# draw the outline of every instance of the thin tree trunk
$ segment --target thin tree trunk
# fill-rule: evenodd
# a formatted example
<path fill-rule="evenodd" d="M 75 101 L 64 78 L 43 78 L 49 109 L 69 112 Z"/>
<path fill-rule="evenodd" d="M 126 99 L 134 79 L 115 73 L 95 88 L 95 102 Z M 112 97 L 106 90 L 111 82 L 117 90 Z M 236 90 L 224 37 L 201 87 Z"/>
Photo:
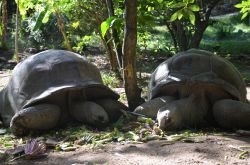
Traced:
<path fill-rule="evenodd" d="M 72 49 L 69 41 L 66 34 L 64 23 L 62 19 L 58 10 L 56 10 L 55 13 L 57 19 L 57 23 L 60 30 L 63 36 L 67 49 L 67 50 L 72 51 Z"/>
<path fill-rule="evenodd" d="M 3 49 L 4 48 L 6 48 L 7 34 L 7 26 L 8 20 L 7 5 L 7 0 L 2 0 L 2 26 L 3 24 L 2 36 L 1 41 Z"/>
<path fill-rule="evenodd" d="M 114 27 L 110 28 L 112 29 L 112 35 L 113 39 L 114 49 L 116 53 L 117 61 L 118 61 L 119 71 L 122 67 L 122 46 L 120 41 L 119 38 L 117 31 Z M 114 13 L 114 9 L 112 0 L 106 0 L 107 10 L 108 8 L 109 17 L 111 17 L 115 16 Z"/>
<path fill-rule="evenodd" d="M 210 3 L 209 7 L 205 6 L 202 5 L 204 4 L 200 4 L 201 8 L 203 8 L 204 11 L 205 9 L 205 16 L 203 21 L 201 18 L 201 17 L 200 13 L 195 13 L 196 18 L 195 25 L 195 29 L 196 29 L 194 34 L 191 40 L 189 48 L 199 48 L 199 46 L 203 36 L 203 34 L 208 26 L 209 24 L 209 19 L 212 11 L 214 7 L 218 4 L 220 0 L 212 0 L 214 1 L 210 1 Z"/>
<path fill-rule="evenodd" d="M 18 63 L 20 60 L 19 56 L 18 52 L 19 54 L 18 49 L 18 42 L 19 28 L 19 1 L 17 0 L 16 15 L 16 25 L 15 40 L 15 52 L 16 62 Z"/>
<path fill-rule="evenodd" d="M 125 0 L 125 24 L 124 33 L 123 54 L 123 71 L 125 90 L 130 110 L 133 110 L 144 101 L 141 97 L 141 89 L 138 87 L 137 82 L 136 69 L 135 65 L 136 57 L 136 53 L 137 33 L 137 0 Z"/>
<path fill-rule="evenodd" d="M 117 78 L 122 79 L 121 76 L 118 65 L 118 62 L 116 56 L 116 52 L 115 54 L 112 42 L 107 42 L 111 39 L 111 35 L 108 31 L 106 34 L 105 38 L 103 39 L 101 35 L 101 31 L 96 32 L 99 34 L 101 39 L 102 39 L 103 45 L 105 48 L 108 54 L 111 66 L 112 71 L 115 73 Z M 92 11 L 89 9 L 83 6 L 79 3 L 80 7 L 84 10 L 89 17 L 94 18 L 95 18 L 96 26 L 100 27 L 100 26 L 103 21 L 97 13 Z M 106 0 L 102 0 L 102 2 L 105 6 L 106 4 Z"/>
<path fill-rule="evenodd" d="M 179 47 L 180 51 L 184 51 L 188 49 L 189 47 L 188 43 L 188 39 L 186 38 L 188 38 L 186 33 L 185 30 L 186 27 L 183 26 L 181 22 L 182 21 L 175 21 L 174 24 L 176 24 L 176 37 Z"/>
<path fill-rule="evenodd" d="M 109 35 L 107 33 L 104 39 L 103 37 L 102 37 L 100 32 L 99 32 L 101 40 L 102 40 L 103 45 L 105 48 L 107 52 L 109 59 L 111 67 L 111 70 L 116 73 L 118 66 L 117 60 L 116 59 L 116 55 L 114 51 L 113 46 L 110 42 L 106 42 L 110 39 L 107 39 L 110 37 L 106 37 Z"/>
<path fill-rule="evenodd" d="M 172 29 L 171 28 L 171 24 L 167 22 L 166 25 L 169 32 L 173 41 L 175 49 L 178 50 L 178 45 L 176 39 L 176 38 Z"/>
<path fill-rule="evenodd" d="M 184 25 L 182 20 L 177 20 L 173 22 L 171 22 L 171 27 L 170 27 L 173 32 L 178 46 L 180 51 L 184 51 L 191 48 L 199 48 L 200 43 L 202 39 L 204 32 L 205 31 L 207 27 L 209 22 L 209 18 L 211 14 L 212 9 L 215 7 L 220 0 L 212 0 L 208 1 L 197 1 L 198 4 L 203 11 L 204 12 L 196 12 L 195 15 L 196 19 L 195 24 L 195 29 L 193 34 L 190 30 L 187 30 L 187 27 Z M 203 17 L 202 19 L 200 18 L 205 16 L 201 16 L 201 14 L 206 16 L 205 17 L 205 19 Z"/>
<path fill-rule="evenodd" d="M 189 47 L 192 48 L 199 48 L 199 46 L 203 36 L 203 34 L 205 31 L 208 25 L 208 21 L 207 23 L 202 23 L 198 25 L 199 27 L 195 32 L 191 40 L 191 42 Z"/>

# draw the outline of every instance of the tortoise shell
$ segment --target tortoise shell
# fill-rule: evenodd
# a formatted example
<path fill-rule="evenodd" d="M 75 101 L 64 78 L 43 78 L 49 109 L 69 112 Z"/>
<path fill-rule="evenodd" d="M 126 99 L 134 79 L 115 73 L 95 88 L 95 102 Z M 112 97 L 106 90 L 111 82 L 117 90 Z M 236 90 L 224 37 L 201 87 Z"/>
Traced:
<path fill-rule="evenodd" d="M 159 65 L 152 74 L 151 79 L 149 85 L 149 100 L 161 96 L 174 96 L 178 98 L 182 98 L 191 94 L 189 93 L 204 91 L 211 100 L 213 102 L 220 99 L 225 98 L 229 98 L 245 102 L 246 100 L 246 87 L 244 81 L 241 76 L 238 70 L 234 67 L 232 63 L 225 59 L 207 51 L 195 49 L 191 49 L 184 52 L 179 53 L 168 59 Z"/>

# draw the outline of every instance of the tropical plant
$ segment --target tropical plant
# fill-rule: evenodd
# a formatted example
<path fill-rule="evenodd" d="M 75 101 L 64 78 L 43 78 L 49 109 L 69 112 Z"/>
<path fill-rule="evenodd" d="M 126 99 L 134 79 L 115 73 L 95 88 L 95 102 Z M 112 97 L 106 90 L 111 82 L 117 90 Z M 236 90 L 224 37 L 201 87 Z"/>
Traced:
<path fill-rule="evenodd" d="M 250 10 L 250 0 L 243 0 L 242 2 L 235 5 L 236 8 L 240 8 L 241 10 L 240 11 L 242 14 L 241 20 L 242 19 L 246 18 L 249 14 Z"/>

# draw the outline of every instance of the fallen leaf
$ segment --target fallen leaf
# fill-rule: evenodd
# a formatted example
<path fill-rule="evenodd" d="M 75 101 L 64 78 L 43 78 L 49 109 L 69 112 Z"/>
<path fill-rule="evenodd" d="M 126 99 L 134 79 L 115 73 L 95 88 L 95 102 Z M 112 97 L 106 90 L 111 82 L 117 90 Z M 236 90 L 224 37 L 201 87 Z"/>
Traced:
<path fill-rule="evenodd" d="M 43 143 L 37 143 L 39 142 L 35 139 L 31 139 L 33 140 L 28 141 L 26 145 L 24 146 L 24 150 L 26 158 L 29 159 L 34 159 L 39 158 L 43 156 L 45 156 L 46 148 L 45 144 Z"/>

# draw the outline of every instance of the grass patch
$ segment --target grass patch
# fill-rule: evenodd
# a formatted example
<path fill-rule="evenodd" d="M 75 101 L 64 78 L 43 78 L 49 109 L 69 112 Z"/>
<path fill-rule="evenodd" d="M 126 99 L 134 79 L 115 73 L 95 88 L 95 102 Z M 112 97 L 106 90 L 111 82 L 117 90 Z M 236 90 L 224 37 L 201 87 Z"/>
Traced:
<path fill-rule="evenodd" d="M 109 87 L 111 88 L 115 88 L 120 87 L 121 82 L 118 80 L 114 73 L 110 73 L 102 71 L 101 72 L 101 76 L 104 84 Z"/>
<path fill-rule="evenodd" d="M 250 54 L 250 49 L 249 44 L 250 46 L 250 41 L 248 40 L 241 41 L 233 40 L 223 40 L 219 41 L 207 40 L 202 40 L 201 45 L 200 43 L 200 48 L 202 49 L 209 50 L 213 52 L 217 52 L 223 54 L 242 54 L 242 53 L 246 54 Z"/>

